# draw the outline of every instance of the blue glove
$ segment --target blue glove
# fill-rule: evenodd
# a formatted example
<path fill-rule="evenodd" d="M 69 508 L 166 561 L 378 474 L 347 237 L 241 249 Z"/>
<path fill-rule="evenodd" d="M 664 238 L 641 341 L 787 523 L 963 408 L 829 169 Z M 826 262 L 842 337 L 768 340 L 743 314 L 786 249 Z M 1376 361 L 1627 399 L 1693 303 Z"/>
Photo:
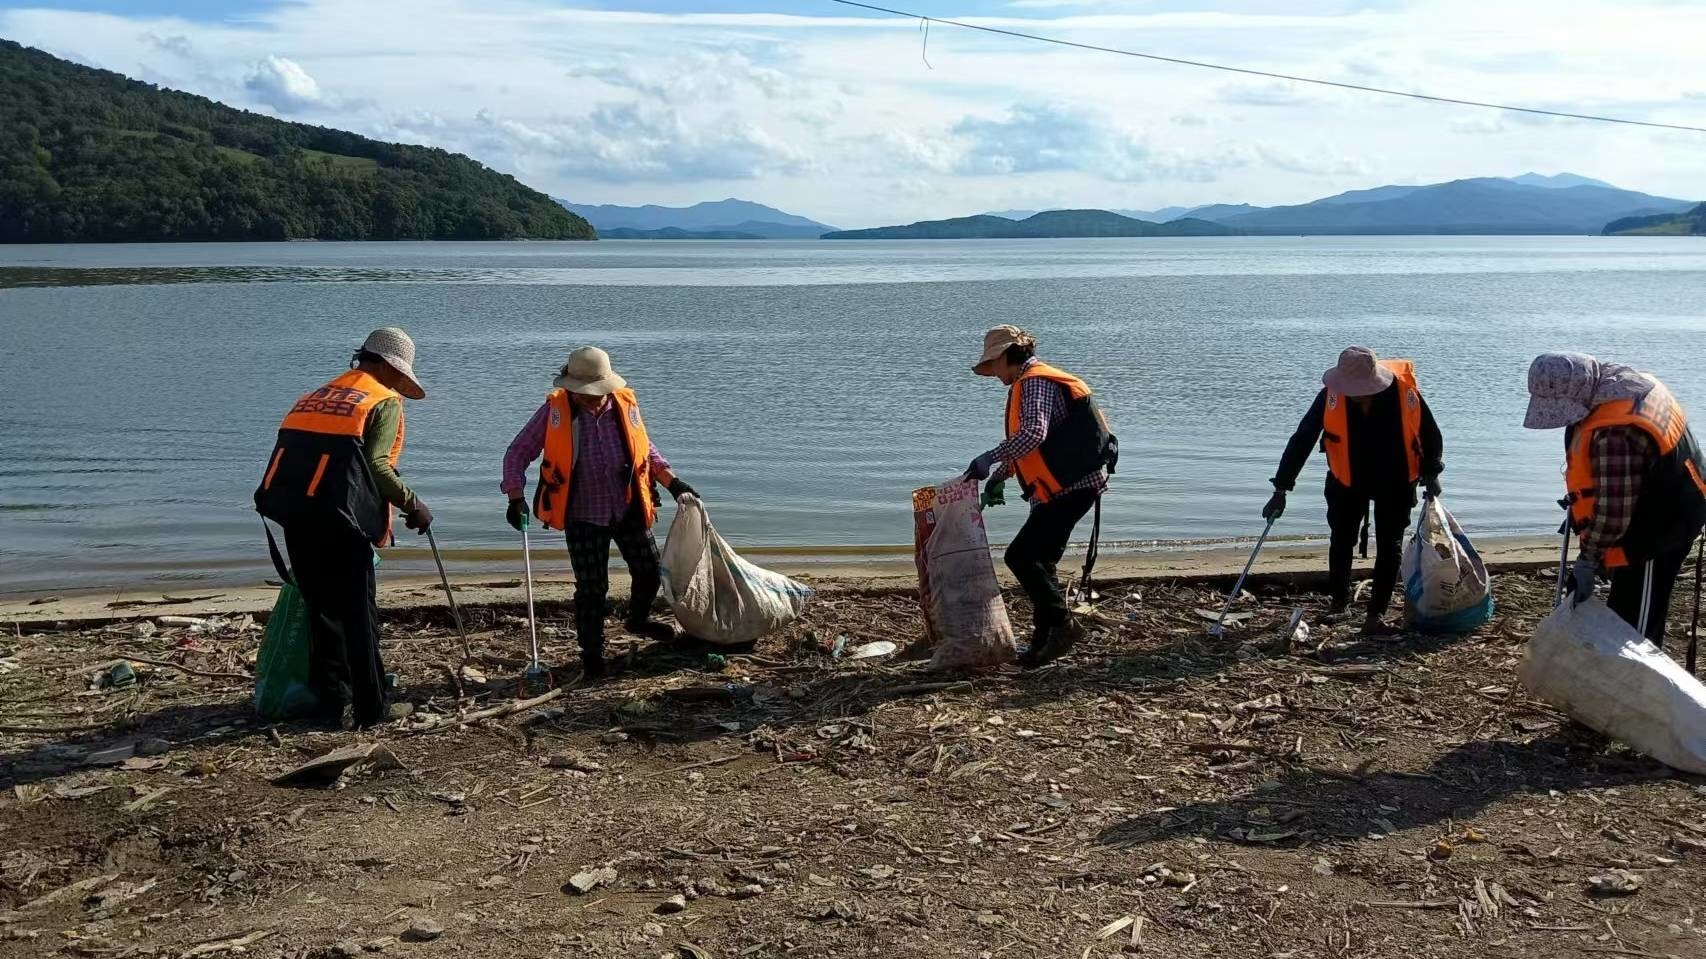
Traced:
<path fill-rule="evenodd" d="M 1572 572 L 1571 597 L 1572 607 L 1577 606 L 1594 596 L 1596 585 L 1597 562 L 1588 557 L 1578 556 L 1574 562 Z"/>
<path fill-rule="evenodd" d="M 1004 486 L 1005 480 L 987 482 L 980 498 L 980 505 L 984 508 L 1006 504 L 1004 493 Z"/>
<path fill-rule="evenodd" d="M 995 462 L 994 457 L 988 452 L 975 458 L 968 467 L 964 474 L 966 478 L 977 481 L 985 480 L 992 472 Z"/>

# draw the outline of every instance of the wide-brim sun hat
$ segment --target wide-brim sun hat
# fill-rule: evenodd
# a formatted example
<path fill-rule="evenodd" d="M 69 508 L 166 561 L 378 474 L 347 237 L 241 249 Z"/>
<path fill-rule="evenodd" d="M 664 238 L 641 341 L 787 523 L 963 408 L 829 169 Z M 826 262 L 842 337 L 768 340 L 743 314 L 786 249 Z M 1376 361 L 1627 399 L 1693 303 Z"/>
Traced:
<path fill-rule="evenodd" d="M 385 327 L 373 331 L 368 335 L 361 348 L 365 352 L 376 355 L 401 375 L 404 381 L 398 386 L 398 392 L 411 399 L 423 399 L 426 393 L 413 368 L 416 352 L 414 341 L 401 328 Z"/>
<path fill-rule="evenodd" d="M 1594 357 L 1579 353 L 1556 352 L 1541 354 L 1531 364 L 1528 375 L 1529 401 L 1523 424 L 1528 429 L 1543 430 L 1564 428 L 1581 421 L 1591 413 L 1593 397 L 1601 376 L 1601 364 Z"/>
<path fill-rule="evenodd" d="M 1004 354 L 1010 346 L 1035 346 L 1035 338 L 1020 328 L 1010 325 L 1001 325 L 989 329 L 984 336 L 984 348 L 980 358 L 972 367 L 973 372 L 982 375 L 991 375 L 990 366 Z"/>
<path fill-rule="evenodd" d="M 553 381 L 555 386 L 573 393 L 590 396 L 607 396 L 627 386 L 626 380 L 614 371 L 608 354 L 600 348 L 588 346 L 574 350 Z"/>
<path fill-rule="evenodd" d="M 1372 348 L 1353 346 L 1342 351 L 1336 366 L 1323 373 L 1322 381 L 1328 390 L 1339 395 L 1351 398 L 1377 395 L 1391 386 L 1395 377 L 1394 373 L 1380 364 Z"/>

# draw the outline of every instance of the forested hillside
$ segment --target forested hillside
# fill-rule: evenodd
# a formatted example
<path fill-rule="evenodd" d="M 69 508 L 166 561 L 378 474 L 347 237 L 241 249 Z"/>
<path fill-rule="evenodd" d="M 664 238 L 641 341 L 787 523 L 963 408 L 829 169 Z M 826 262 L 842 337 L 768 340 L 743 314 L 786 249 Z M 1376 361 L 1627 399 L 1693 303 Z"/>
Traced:
<path fill-rule="evenodd" d="M 594 229 L 545 195 L 461 155 L 433 148 L 379 142 L 343 131 L 283 121 L 68 62 L 0 39 L 0 242 L 255 240 L 542 239 L 593 239 Z"/>

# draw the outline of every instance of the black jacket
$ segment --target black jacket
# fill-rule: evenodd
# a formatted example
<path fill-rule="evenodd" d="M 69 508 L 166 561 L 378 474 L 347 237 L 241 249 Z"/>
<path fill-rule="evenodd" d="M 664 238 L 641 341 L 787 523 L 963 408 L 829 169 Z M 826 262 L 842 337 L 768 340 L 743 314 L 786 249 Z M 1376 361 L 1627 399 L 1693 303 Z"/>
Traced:
<path fill-rule="evenodd" d="M 1351 459 L 1352 491 L 1375 498 L 1413 489 L 1408 476 L 1408 458 L 1404 449 L 1400 388 L 1397 382 L 1375 397 L 1366 415 L 1354 401 L 1347 402 L 1348 439 Z M 1288 442 L 1277 473 L 1271 481 L 1277 490 L 1291 491 L 1296 480 L 1311 453 L 1321 444 L 1327 391 L 1322 388 Z M 1425 398 L 1421 399 L 1421 475 L 1425 480 L 1443 471 L 1443 438 Z M 1328 484 L 1338 485 L 1329 472 Z"/>

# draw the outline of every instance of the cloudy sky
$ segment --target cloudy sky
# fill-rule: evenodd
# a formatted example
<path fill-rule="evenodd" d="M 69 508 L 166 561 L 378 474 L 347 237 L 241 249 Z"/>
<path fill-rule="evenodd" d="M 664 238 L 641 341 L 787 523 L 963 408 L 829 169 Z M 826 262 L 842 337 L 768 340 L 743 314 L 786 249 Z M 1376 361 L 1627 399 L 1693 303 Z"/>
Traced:
<path fill-rule="evenodd" d="M 1706 198 L 1706 137 L 1412 102 L 1075 50 L 959 29 L 888 17 L 820 0 L 83 0 L 58 3 L 0 0 L 0 35 L 75 60 L 278 116 L 464 152 L 543 191 L 580 202 L 683 204 L 735 195 L 846 227 L 1004 209 L 1082 206 L 1140 208 L 1213 202 L 1286 203 L 1373 185 L 1566 170 L 1665 195 Z M 1088 43 L 1455 97 L 1706 126 L 1706 0 L 890 0 L 886 6 Z"/>

